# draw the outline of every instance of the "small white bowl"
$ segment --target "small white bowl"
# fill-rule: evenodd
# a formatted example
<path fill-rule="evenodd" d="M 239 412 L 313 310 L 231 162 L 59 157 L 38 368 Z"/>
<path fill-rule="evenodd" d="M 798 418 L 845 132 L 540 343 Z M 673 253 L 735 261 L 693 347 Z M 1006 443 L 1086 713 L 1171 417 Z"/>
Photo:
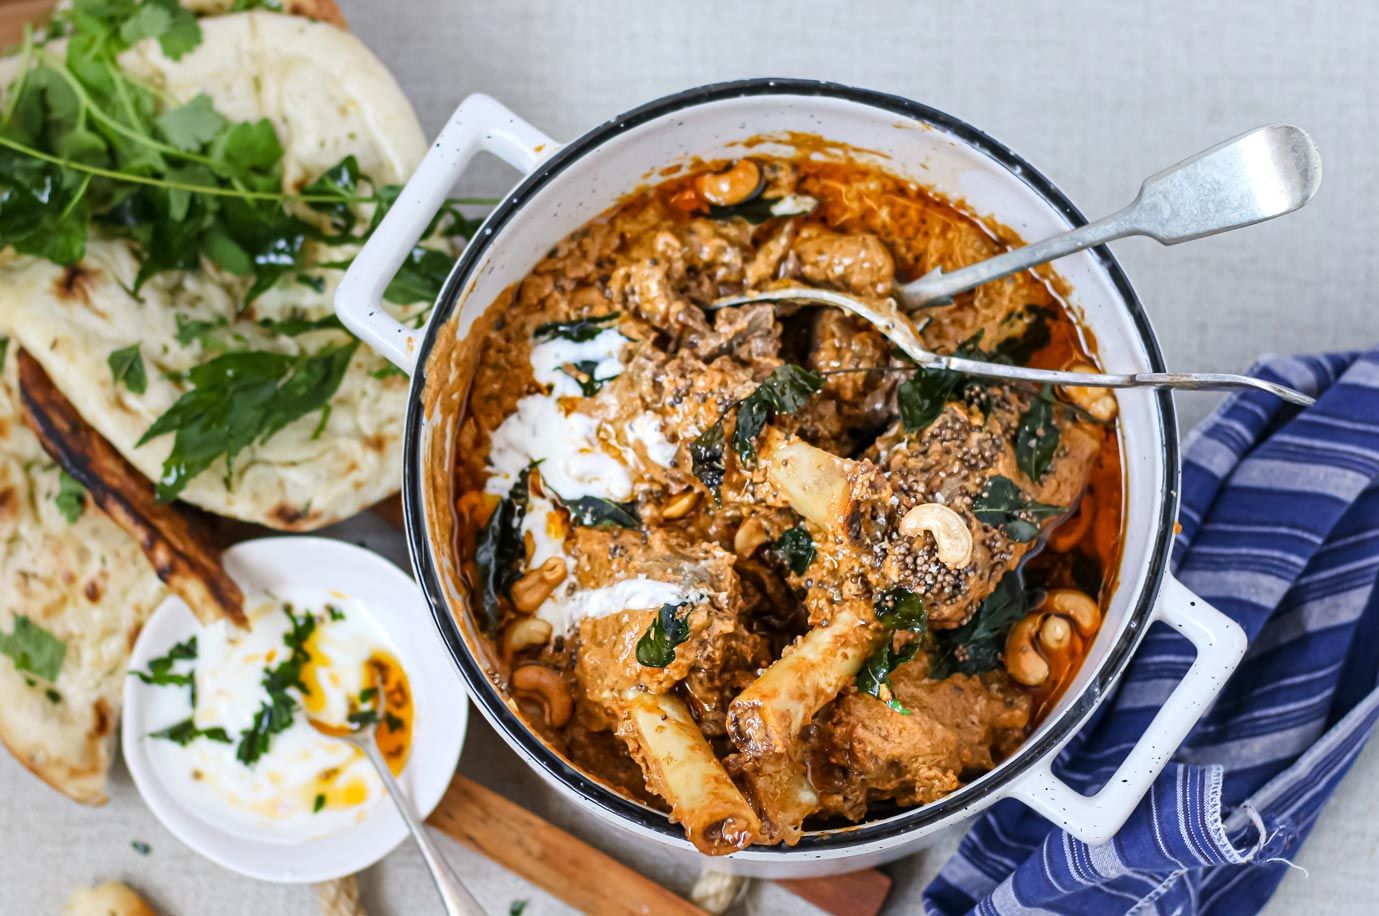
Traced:
<path fill-rule="evenodd" d="M 415 712 L 411 749 L 407 764 L 398 781 L 424 818 L 437 806 L 455 772 L 466 729 L 468 708 L 463 685 L 435 630 L 420 590 L 408 575 L 376 554 L 342 541 L 296 536 L 268 538 L 240 543 L 225 551 L 224 566 L 247 595 L 289 587 L 311 586 L 339 590 L 363 602 L 396 649 L 411 686 Z M 245 836 L 242 830 L 230 832 L 189 807 L 163 784 L 148 751 L 147 702 L 155 689 L 130 676 L 125 685 L 121 743 L 125 761 L 144 800 L 165 826 L 189 847 L 225 868 L 262 880 L 289 883 L 314 883 L 352 874 L 378 861 L 408 836 L 407 826 L 385 795 L 381 795 L 358 822 L 337 832 L 286 846 L 265 827 L 262 841 Z M 185 603 L 175 596 L 164 601 L 143 629 L 132 652 L 130 670 L 144 670 L 149 662 L 198 631 L 199 624 Z"/>

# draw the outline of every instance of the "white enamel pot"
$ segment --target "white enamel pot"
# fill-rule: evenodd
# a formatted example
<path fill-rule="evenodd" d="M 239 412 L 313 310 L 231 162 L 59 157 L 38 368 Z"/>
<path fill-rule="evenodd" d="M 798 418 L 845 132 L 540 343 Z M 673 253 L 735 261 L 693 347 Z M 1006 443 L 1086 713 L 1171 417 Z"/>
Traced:
<path fill-rule="evenodd" d="M 627 799 L 580 772 L 532 733 L 489 679 L 486 649 L 477 631 L 451 555 L 453 528 L 450 464 L 472 366 L 452 355 L 481 314 L 561 239 L 672 164 L 739 156 L 747 139 L 802 131 L 866 152 L 882 165 L 1034 240 L 1086 222 L 1067 198 L 1033 167 L 995 140 L 951 116 L 899 97 L 827 83 L 787 80 L 754 80 L 709 86 L 657 100 L 604 123 L 568 144 L 558 144 L 489 97 L 474 94 L 462 103 L 339 286 L 336 302 L 340 318 L 360 338 L 413 376 L 405 442 L 404 493 L 409 550 L 435 619 L 476 705 L 519 756 L 579 807 L 642 839 L 695 856 L 693 848 L 663 814 Z M 1178 504 L 1179 455 L 1173 403 L 1167 394 L 1139 390 L 1119 393 L 1126 480 L 1124 544 L 1117 588 L 1091 652 L 1065 696 L 1015 754 L 987 774 L 937 802 L 844 829 L 810 833 L 795 847 L 754 848 L 731 856 L 725 867 L 764 877 L 817 876 L 876 865 L 906 854 L 1003 798 L 1016 798 L 1083 841 L 1104 842 L 1118 830 L 1235 667 L 1246 648 L 1242 630 L 1175 581 L 1166 570 Z M 1110 780 L 1096 795 L 1083 796 L 1052 775 L 1050 763 L 1109 692 L 1153 622 L 1170 625 L 1194 644 L 1196 660 Z M 426 330 L 404 328 L 379 307 L 384 289 L 474 154 L 495 153 L 525 176 L 489 217 L 452 271 Z M 1147 317 L 1111 252 L 1101 248 L 1062 258 L 1055 267 L 1070 287 L 1070 301 L 1094 336 L 1104 365 L 1120 372 L 1164 370 L 1161 354 Z M 783 141 L 753 147 L 758 154 L 793 152 Z"/>

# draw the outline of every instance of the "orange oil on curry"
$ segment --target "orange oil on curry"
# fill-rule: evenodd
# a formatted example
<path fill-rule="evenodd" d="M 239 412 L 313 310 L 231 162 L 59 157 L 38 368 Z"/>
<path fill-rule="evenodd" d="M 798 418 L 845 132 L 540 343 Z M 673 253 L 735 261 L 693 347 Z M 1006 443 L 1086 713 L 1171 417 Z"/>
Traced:
<path fill-rule="evenodd" d="M 388 717 L 375 727 L 375 741 L 394 776 L 400 775 L 409 756 L 414 719 L 414 708 L 409 682 L 402 666 L 390 653 L 379 650 L 374 652 L 366 663 L 365 683 L 385 697 Z M 338 674 L 332 670 L 328 658 L 316 647 L 319 627 L 305 645 L 312 659 L 302 668 L 303 706 L 315 729 L 323 733 L 343 736 L 351 731 L 350 725 L 330 726 L 316 719 L 324 707 L 323 680 L 338 681 Z M 310 803 L 315 810 L 355 807 L 368 800 L 367 784 L 358 776 L 342 780 L 341 770 L 332 768 L 321 772 L 308 792 Z"/>

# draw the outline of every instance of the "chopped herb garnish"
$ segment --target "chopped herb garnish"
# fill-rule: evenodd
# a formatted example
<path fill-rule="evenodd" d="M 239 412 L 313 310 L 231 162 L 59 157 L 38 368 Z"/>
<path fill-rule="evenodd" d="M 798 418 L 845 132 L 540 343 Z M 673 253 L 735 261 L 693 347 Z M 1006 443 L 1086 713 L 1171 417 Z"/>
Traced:
<path fill-rule="evenodd" d="M 360 705 L 369 705 L 377 698 L 377 687 L 369 687 L 361 690 L 358 699 Z"/>
<path fill-rule="evenodd" d="M 218 743 L 231 744 L 233 740 L 222 727 L 214 727 L 207 729 L 200 729 L 196 727 L 193 719 L 189 718 L 167 728 L 150 733 L 149 737 L 171 741 L 180 746 L 186 746 L 198 738 L 204 738 Z"/>
<path fill-rule="evenodd" d="M 129 675 L 137 678 L 145 684 L 153 686 L 187 686 L 194 684 L 194 674 L 190 671 L 180 674 L 172 671 L 177 661 L 195 660 L 197 656 L 197 637 L 193 636 L 183 642 L 177 643 L 165 655 L 149 660 L 147 672 L 130 670 Z"/>
<path fill-rule="evenodd" d="M 129 391 L 135 394 L 142 394 L 146 391 L 147 379 L 145 368 L 138 343 L 112 352 L 107 361 L 112 374 L 112 379 L 115 384 L 123 383 Z"/>
<path fill-rule="evenodd" d="M 799 525 L 786 531 L 767 548 L 764 553 L 768 560 L 783 568 L 788 569 L 796 575 L 803 575 L 812 563 L 815 556 L 815 547 L 811 535 L 803 526 Z"/>
<path fill-rule="evenodd" d="M 569 321 L 543 323 L 534 330 L 533 338 L 542 342 L 559 339 L 575 342 L 586 342 L 592 340 L 604 331 L 615 326 L 620 313 L 614 312 L 604 315 L 590 316 Z"/>
<path fill-rule="evenodd" d="M 400 731 L 404 728 L 405 724 L 404 720 L 391 712 L 385 712 L 383 722 L 383 724 L 387 731 L 392 732 Z"/>
<path fill-rule="evenodd" d="M 585 527 L 606 528 L 612 527 L 637 528 L 641 524 L 636 501 L 621 503 L 599 497 L 587 496 L 572 500 L 560 500 L 562 506 L 570 512 L 574 525 Z"/>
<path fill-rule="evenodd" d="M 84 487 L 64 470 L 59 472 L 58 485 L 58 491 L 54 498 L 55 505 L 69 524 L 75 523 L 82 515 L 86 504 L 87 494 Z"/>
<path fill-rule="evenodd" d="M 1033 482 L 1038 483 L 1050 467 L 1060 441 L 1060 432 L 1054 420 L 1051 387 L 1046 384 L 1020 417 L 1014 441 L 1017 465 Z"/>
<path fill-rule="evenodd" d="M 59 704 L 62 700 L 61 694 L 56 690 L 48 687 L 45 691 L 45 697 L 54 705 Z"/>
<path fill-rule="evenodd" d="M 346 618 L 344 612 L 337 606 L 333 604 L 326 604 L 325 609 L 329 620 L 334 621 L 342 621 Z"/>
<path fill-rule="evenodd" d="M 257 323 L 266 330 L 289 337 L 296 337 L 308 332 L 328 330 L 339 331 L 345 331 L 344 326 L 336 315 L 328 315 L 315 319 L 309 319 L 299 315 L 283 319 L 262 319 Z"/>
<path fill-rule="evenodd" d="M 244 351 L 224 354 L 190 370 L 187 377 L 194 387 L 185 393 L 143 434 L 139 446 L 165 434 L 176 433 L 173 447 L 163 466 L 163 475 L 157 485 L 157 498 L 164 503 L 177 498 L 189 481 L 220 458 L 225 458 L 227 482 L 232 475 L 234 458 L 245 448 L 268 439 L 294 421 L 328 405 L 339 386 L 359 343 L 355 342 L 329 347 L 310 355 L 295 356 L 265 351 Z"/>
<path fill-rule="evenodd" d="M 481 585 L 481 602 L 486 629 L 495 633 L 503 618 L 502 599 L 509 597 L 512 586 L 521 575 L 526 553 L 521 531 L 529 496 L 529 478 L 533 466 L 528 466 L 519 475 L 509 492 L 494 509 L 478 540 L 475 558 Z"/>
<path fill-rule="evenodd" d="M 350 712 L 347 716 L 347 722 L 355 728 L 361 728 L 365 726 L 378 724 L 379 720 L 379 716 L 375 708 L 357 710 Z"/>
<path fill-rule="evenodd" d="M 26 615 L 14 615 L 11 633 L 0 632 L 0 654 L 8 656 L 18 671 L 29 673 L 42 680 L 51 683 L 56 681 L 61 670 L 67 648 L 66 643 L 41 626 L 33 622 Z"/>
<path fill-rule="evenodd" d="M 313 813 L 319 813 L 325 806 L 326 802 L 326 798 L 324 794 L 316 794 L 313 805 Z"/>
<path fill-rule="evenodd" d="M 1040 528 L 1039 521 L 1064 513 L 1064 507 L 1042 503 L 1032 500 L 1009 478 L 999 475 L 990 479 L 973 504 L 973 513 L 978 520 L 988 525 L 1001 528 L 1014 540 L 1021 543 L 1032 541 L 1038 535 Z"/>
<path fill-rule="evenodd" d="M 151 852 L 151 848 L 149 844 L 143 841 L 137 840 L 132 840 L 130 846 L 138 854 L 142 856 L 148 856 Z"/>
<path fill-rule="evenodd" d="M 292 687 L 304 694 L 309 690 L 301 680 L 303 667 L 311 660 L 306 645 L 316 627 L 316 618 L 309 613 L 297 616 L 290 605 L 285 604 L 282 609 L 290 621 L 289 631 L 284 636 L 285 645 L 291 650 L 288 658 L 264 672 L 262 684 L 269 696 L 256 713 L 249 728 L 242 732 L 236 753 L 237 760 L 251 767 L 268 751 L 272 736 L 285 730 L 291 725 L 297 704 L 288 691 Z"/>
<path fill-rule="evenodd" d="M 508 916 L 522 916 L 528 904 L 528 900 L 524 899 L 517 899 L 510 902 Z"/>
<path fill-rule="evenodd" d="M 900 665 L 911 660 L 919 653 L 920 641 L 914 638 L 898 651 L 893 648 L 893 636 L 900 631 L 921 634 L 927 630 L 927 610 L 920 596 L 903 587 L 893 587 L 882 593 L 875 601 L 874 610 L 876 619 L 887 631 L 884 643 L 866 659 L 855 680 L 858 690 L 882 700 L 893 710 L 905 716 L 911 712 L 896 699 L 890 680 L 892 672 Z"/>
<path fill-rule="evenodd" d="M 653 622 L 637 643 L 636 656 L 639 663 L 645 667 L 665 668 L 675 660 L 677 647 L 688 639 L 690 634 L 689 615 L 692 608 L 688 602 L 665 604 L 659 609 Z"/>
<path fill-rule="evenodd" d="M 957 628 L 935 631 L 936 651 L 929 672 L 929 678 L 943 679 L 957 673 L 976 674 L 997 668 L 1009 628 L 1027 614 L 1028 600 L 1019 571 L 1013 571 L 1006 574 L 993 591 L 979 606 L 967 623 Z"/>

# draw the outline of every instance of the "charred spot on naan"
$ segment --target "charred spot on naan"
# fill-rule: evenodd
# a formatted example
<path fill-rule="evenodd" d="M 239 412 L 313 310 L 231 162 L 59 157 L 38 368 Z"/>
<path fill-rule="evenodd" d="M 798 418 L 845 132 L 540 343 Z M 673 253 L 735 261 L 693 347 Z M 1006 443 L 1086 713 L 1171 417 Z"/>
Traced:
<path fill-rule="evenodd" d="M 50 456 L 86 489 L 95 504 L 138 543 L 160 579 L 189 606 L 203 623 L 225 618 L 241 626 L 247 625 L 241 591 L 224 569 L 212 535 L 180 506 L 156 502 L 153 486 L 104 439 L 80 417 L 35 359 L 21 349 L 17 353 L 24 418 Z"/>

